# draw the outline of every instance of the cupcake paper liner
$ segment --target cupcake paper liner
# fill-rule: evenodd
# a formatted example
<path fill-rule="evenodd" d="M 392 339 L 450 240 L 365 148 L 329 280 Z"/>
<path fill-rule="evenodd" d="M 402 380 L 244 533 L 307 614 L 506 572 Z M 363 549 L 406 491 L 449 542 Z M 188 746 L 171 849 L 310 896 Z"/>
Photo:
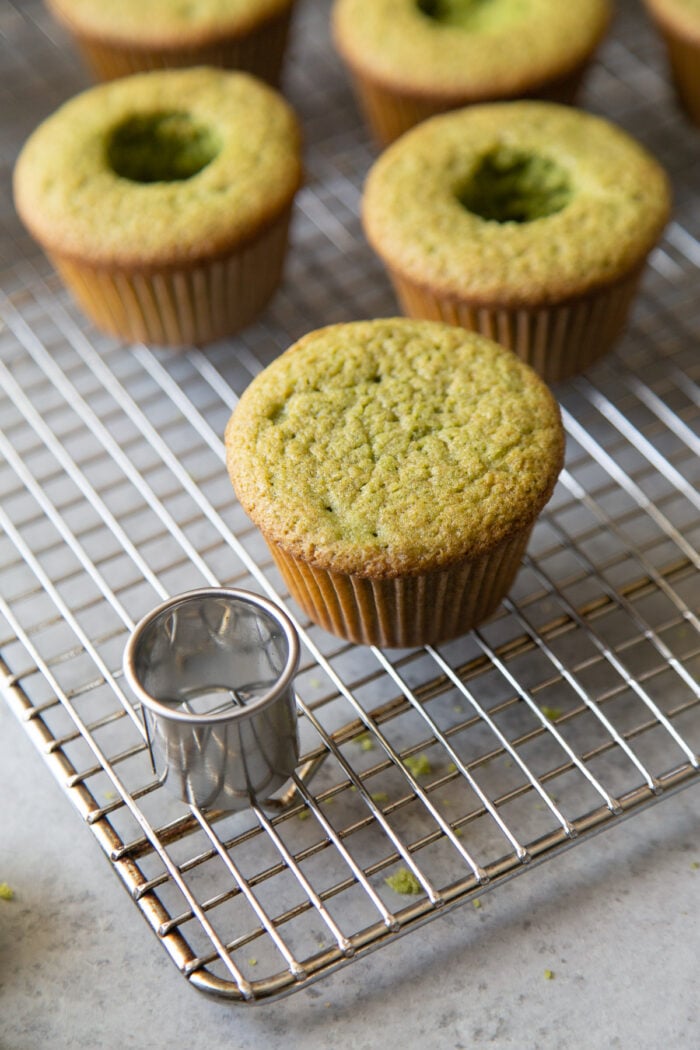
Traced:
<path fill-rule="evenodd" d="M 695 124 L 700 125 L 700 45 L 696 42 L 686 40 L 678 36 L 670 29 L 663 25 L 657 23 L 658 29 L 664 41 L 666 49 L 671 75 L 679 102 L 686 114 Z"/>
<path fill-rule="evenodd" d="M 355 91 L 361 109 L 375 139 L 380 146 L 387 146 L 412 127 L 433 116 L 478 101 L 486 101 L 487 97 L 474 99 L 401 93 L 370 78 L 355 68 L 350 68 Z M 523 93 L 520 97 L 530 97 L 568 104 L 573 103 L 588 65 L 587 61 L 570 74 Z"/>
<path fill-rule="evenodd" d="M 377 579 L 334 573 L 315 567 L 291 555 L 273 541 L 266 541 L 292 596 L 313 622 L 334 634 L 356 643 L 392 648 L 405 648 L 442 642 L 464 633 L 491 615 L 511 586 L 516 575 L 534 523 L 532 523 L 487 554 L 475 559 L 462 561 L 443 570 L 417 575 L 383 579 Z"/>
<path fill-rule="evenodd" d="M 290 207 L 254 239 L 236 248 L 230 255 L 188 265 L 139 270 L 100 266 L 52 253 L 51 261 L 80 306 L 98 328 L 129 341 L 172 346 L 206 343 L 239 330 L 252 321 L 268 302 L 280 282 L 286 252 L 291 211 Z"/>
<path fill-rule="evenodd" d="M 581 372 L 609 352 L 623 331 L 640 279 L 642 268 L 637 268 L 619 281 L 599 288 L 587 295 L 559 303 L 531 307 L 487 306 L 438 295 L 431 290 L 406 279 L 395 271 L 388 272 L 403 310 L 410 317 L 445 321 L 482 334 L 512 350 L 548 383 L 565 379 Z"/>
<path fill-rule="evenodd" d="M 255 75 L 275 86 L 279 83 L 289 32 L 291 17 L 291 9 L 268 21 L 257 29 L 245 35 L 225 37 L 218 41 L 196 47 L 169 48 L 127 47 L 81 34 L 71 28 L 70 32 L 86 64 L 96 79 L 104 81 L 154 69 L 179 68 L 203 65 L 242 70 Z"/>

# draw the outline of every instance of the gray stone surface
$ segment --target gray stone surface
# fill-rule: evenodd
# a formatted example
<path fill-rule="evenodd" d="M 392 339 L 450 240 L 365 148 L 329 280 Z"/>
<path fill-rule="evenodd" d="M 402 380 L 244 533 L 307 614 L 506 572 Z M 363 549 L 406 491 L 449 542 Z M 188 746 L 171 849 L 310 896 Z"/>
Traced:
<path fill-rule="evenodd" d="M 461 908 L 307 989 L 279 1002 L 253 1007 L 228 1006 L 189 989 L 132 905 L 97 846 L 8 708 L 0 701 L 0 879 L 15 888 L 15 900 L 0 903 L 0 1049 L 5 1050 L 75 1050 L 105 1048 L 203 1050 L 228 1046 L 240 1050 L 327 1050 L 329 1046 L 367 1050 L 377 1047 L 519 1050 L 694 1050 L 700 1045 L 700 1000 L 697 981 L 700 952 L 700 795 L 694 786 L 485 896 L 481 909 Z"/>

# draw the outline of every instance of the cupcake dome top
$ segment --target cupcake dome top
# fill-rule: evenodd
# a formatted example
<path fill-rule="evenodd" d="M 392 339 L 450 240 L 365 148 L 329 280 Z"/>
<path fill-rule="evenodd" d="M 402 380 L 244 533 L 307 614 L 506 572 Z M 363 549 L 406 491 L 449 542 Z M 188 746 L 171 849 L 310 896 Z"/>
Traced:
<path fill-rule="evenodd" d="M 242 35 L 269 19 L 289 9 L 295 0 L 48 0 L 49 6 L 57 16 L 80 32 L 115 43 L 122 42 L 126 44 L 136 41 L 140 47 L 151 45 L 166 46 L 186 43 L 190 46 L 199 46 L 224 34 Z"/>
<path fill-rule="evenodd" d="M 670 195 L 666 174 L 654 158 L 628 135 L 605 120 L 572 108 L 543 102 L 519 101 L 473 106 L 431 119 L 406 134 L 381 155 L 368 176 L 363 201 L 363 220 L 368 239 L 389 268 L 446 295 L 467 296 L 475 302 L 515 305 L 542 304 L 581 294 L 625 274 L 641 264 L 669 219 Z"/>
<path fill-rule="evenodd" d="M 334 34 L 337 46 L 351 66 L 355 66 L 380 83 L 410 94 L 459 94 L 474 100 L 513 95 L 571 72 L 593 52 L 608 26 L 611 11 L 609 0 L 476 0 L 336 0 L 334 11 Z"/>
<path fill-rule="evenodd" d="M 15 168 L 14 189 L 18 212 L 30 231 L 48 249 L 111 265 L 141 267 L 222 254 L 256 234 L 289 204 L 301 180 L 300 131 L 292 110 L 278 93 L 245 73 L 199 68 L 139 74 L 89 89 L 66 103 L 35 130 L 24 146 Z"/>
<path fill-rule="evenodd" d="M 243 395 L 226 429 L 228 471 L 242 506 L 267 538 L 310 564 L 329 571 L 377 578 L 424 573 L 485 553 L 533 521 L 550 496 L 562 464 L 564 439 L 558 407 L 545 384 L 510 352 L 485 338 L 439 322 L 386 319 L 335 325 L 309 333 L 256 377 Z"/>

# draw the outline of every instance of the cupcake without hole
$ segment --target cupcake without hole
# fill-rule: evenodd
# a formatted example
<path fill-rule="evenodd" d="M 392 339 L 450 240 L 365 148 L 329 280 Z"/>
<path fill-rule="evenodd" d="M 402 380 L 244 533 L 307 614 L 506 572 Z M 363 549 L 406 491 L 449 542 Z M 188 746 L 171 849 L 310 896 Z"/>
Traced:
<path fill-rule="evenodd" d="M 610 0 L 477 0 L 336 0 L 333 10 L 333 34 L 336 48 L 350 71 L 361 106 L 376 139 L 385 145 L 414 125 L 434 114 L 477 102 L 532 96 L 565 103 L 573 102 L 585 72 L 607 30 L 611 15 Z"/>
<path fill-rule="evenodd" d="M 96 79 L 107 80 L 153 69 L 207 65 L 238 69 L 252 73 L 275 85 L 279 82 L 295 0 L 46 0 L 47 6 L 56 19 L 67 29 Z"/>
<path fill-rule="evenodd" d="M 176 346 L 208 342 L 241 329 L 261 311 L 279 284 L 286 250 L 291 207 L 302 177 L 299 125 L 291 109 L 277 92 L 247 74 L 204 68 L 141 74 L 97 86 L 70 100 L 38 127 L 22 149 L 14 173 L 15 202 L 20 217 L 44 250 L 81 307 L 99 328 L 125 339 Z"/>
<path fill-rule="evenodd" d="M 367 239 L 387 268 L 403 310 L 410 316 L 443 320 L 478 331 L 510 348 L 548 381 L 562 380 L 581 371 L 608 352 L 622 332 L 647 256 L 659 239 L 670 213 L 668 177 L 654 158 L 624 132 L 603 119 L 569 107 L 535 100 L 477 105 L 430 119 L 406 134 L 382 154 L 369 173 L 361 206 Z"/>
<path fill-rule="evenodd" d="M 460 635 L 490 615 L 512 584 L 536 518 L 549 499 L 563 463 L 564 437 L 558 406 L 546 385 L 509 351 L 477 335 L 447 324 L 396 318 L 335 325 L 309 333 L 265 369 L 246 389 L 230 420 L 225 435 L 228 470 L 240 504 L 264 536 L 293 598 L 317 625 L 354 642 L 399 648 L 437 642 Z"/>
<path fill-rule="evenodd" d="M 645 5 L 665 44 L 672 79 L 681 105 L 689 118 L 696 124 L 700 125 L 700 0 L 644 0 Z"/>

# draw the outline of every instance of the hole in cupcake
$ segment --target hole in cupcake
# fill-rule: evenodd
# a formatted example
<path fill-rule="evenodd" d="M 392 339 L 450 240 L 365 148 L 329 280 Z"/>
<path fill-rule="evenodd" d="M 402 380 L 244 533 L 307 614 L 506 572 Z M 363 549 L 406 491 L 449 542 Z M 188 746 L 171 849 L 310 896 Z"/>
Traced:
<path fill-rule="evenodd" d="M 520 15 L 525 13 L 526 7 L 522 0 L 416 0 L 416 6 L 421 13 L 430 19 L 443 25 L 459 27 L 468 30 L 486 30 L 504 23 L 511 24 Z"/>
<path fill-rule="evenodd" d="M 471 212 L 489 221 L 524 223 L 555 214 L 563 209 L 571 200 L 572 190 L 567 173 L 550 159 L 501 147 L 486 155 L 468 182 L 457 194 L 461 204 Z"/>
<path fill-rule="evenodd" d="M 181 181 L 191 178 L 208 165 L 218 154 L 220 146 L 217 136 L 208 128 L 199 124 L 188 114 L 179 112 L 162 112 L 131 117 L 115 128 L 107 147 L 108 162 L 116 174 L 131 181 L 143 183 Z"/>

